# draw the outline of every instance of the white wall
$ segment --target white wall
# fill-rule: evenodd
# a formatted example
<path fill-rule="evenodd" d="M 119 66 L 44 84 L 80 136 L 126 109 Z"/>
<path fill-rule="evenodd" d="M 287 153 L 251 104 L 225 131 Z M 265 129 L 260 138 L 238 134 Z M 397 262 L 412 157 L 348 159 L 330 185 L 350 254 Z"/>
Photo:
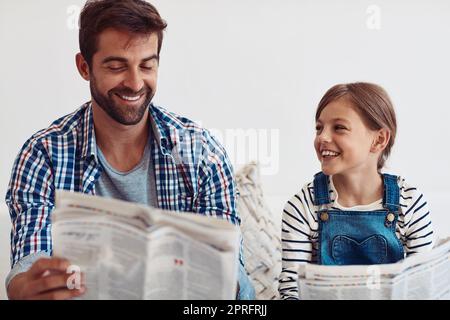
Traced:
<path fill-rule="evenodd" d="M 174 111 L 201 122 L 222 136 L 237 167 L 247 160 L 258 158 L 252 152 L 264 153 L 271 140 L 269 158 L 259 157 L 266 165 L 263 171 L 266 193 L 272 206 L 280 213 L 284 202 L 320 169 L 312 148 L 315 106 L 327 89 L 337 83 L 361 80 L 375 82 L 384 86 L 392 96 L 399 117 L 399 134 L 389 166 L 391 172 L 404 175 L 426 194 L 432 207 L 436 230 L 442 235 L 450 233 L 450 219 L 444 207 L 444 199 L 450 195 L 449 137 L 448 124 L 450 105 L 447 92 L 450 85 L 450 2 L 446 0 L 398 0 L 394 1 L 334 0 L 254 0 L 232 1 L 206 0 L 154 0 L 155 4 L 169 24 L 162 52 L 159 87 L 156 102 Z M 24 141 L 37 130 L 45 127 L 53 120 L 72 111 L 89 99 L 88 85 L 77 74 L 73 58 L 79 48 L 73 10 L 83 6 L 84 0 L 17 0 L 0 0 L 0 60 L 2 64 L 0 83 L 1 114 L 0 123 L 1 164 L 0 169 L 0 196 L 5 194 L 13 160 Z M 239 128 L 254 137 L 239 145 Z M 9 259 L 7 253 L 1 252 L 1 262 Z M 242 160 L 236 157 L 243 154 L 247 155 Z"/>

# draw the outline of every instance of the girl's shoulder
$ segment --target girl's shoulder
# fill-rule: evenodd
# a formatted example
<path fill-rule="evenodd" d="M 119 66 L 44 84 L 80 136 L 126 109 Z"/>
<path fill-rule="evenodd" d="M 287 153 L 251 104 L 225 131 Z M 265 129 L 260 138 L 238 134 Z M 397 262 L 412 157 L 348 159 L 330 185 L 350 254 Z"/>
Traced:
<path fill-rule="evenodd" d="M 285 206 L 286 209 L 291 208 L 299 209 L 306 208 L 313 209 L 314 207 L 314 185 L 313 181 L 311 181 L 303 185 L 303 187 L 299 190 L 288 200 Z"/>
<path fill-rule="evenodd" d="M 301 197 L 305 197 L 305 195 L 311 195 L 312 199 L 308 199 L 310 200 L 314 200 L 314 185 L 313 181 L 306 183 L 296 192 L 294 196 L 291 197 L 291 200 L 295 198 Z"/>
<path fill-rule="evenodd" d="M 419 200 L 425 200 L 423 194 L 420 190 L 416 184 L 406 179 L 405 177 L 401 176 L 397 176 L 397 180 L 398 186 L 400 190 L 400 203 L 403 208 L 409 207 Z"/>
<path fill-rule="evenodd" d="M 414 183 L 402 176 L 397 176 L 397 182 L 400 190 L 400 194 L 403 195 L 407 195 L 412 196 L 419 192 L 419 189 L 415 183 Z"/>

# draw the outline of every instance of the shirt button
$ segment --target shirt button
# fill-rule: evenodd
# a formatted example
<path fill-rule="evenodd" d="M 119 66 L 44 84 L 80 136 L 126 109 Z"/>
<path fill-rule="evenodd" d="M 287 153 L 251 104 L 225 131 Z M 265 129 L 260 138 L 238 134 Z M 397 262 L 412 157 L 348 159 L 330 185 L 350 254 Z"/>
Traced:
<path fill-rule="evenodd" d="M 322 212 L 324 213 L 321 213 L 320 217 L 321 221 L 325 222 L 328 221 L 329 217 L 329 214 L 326 212 Z"/>
<path fill-rule="evenodd" d="M 94 176 L 90 176 L 89 179 L 90 182 L 94 182 L 95 181 L 95 177 Z"/>

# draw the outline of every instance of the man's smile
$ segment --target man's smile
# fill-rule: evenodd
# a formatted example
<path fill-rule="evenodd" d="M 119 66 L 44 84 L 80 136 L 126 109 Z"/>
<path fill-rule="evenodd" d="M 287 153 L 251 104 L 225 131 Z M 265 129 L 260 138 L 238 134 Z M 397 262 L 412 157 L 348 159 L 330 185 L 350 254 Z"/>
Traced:
<path fill-rule="evenodd" d="M 116 93 L 114 95 L 118 97 L 122 100 L 128 102 L 136 102 L 140 100 L 146 94 L 134 95 L 124 95 Z"/>

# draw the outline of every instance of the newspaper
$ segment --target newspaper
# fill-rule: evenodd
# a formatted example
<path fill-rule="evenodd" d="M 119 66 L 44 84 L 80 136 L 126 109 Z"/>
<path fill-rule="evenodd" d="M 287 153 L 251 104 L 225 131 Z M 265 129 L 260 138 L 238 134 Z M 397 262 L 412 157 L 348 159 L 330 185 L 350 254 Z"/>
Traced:
<path fill-rule="evenodd" d="M 326 266 L 310 264 L 301 265 L 298 272 L 299 299 L 310 300 L 332 300 L 336 299 L 369 300 L 427 300 L 450 299 L 450 238 L 438 242 L 437 246 L 429 252 L 413 255 L 397 263 L 381 265 L 357 266 Z"/>
<path fill-rule="evenodd" d="M 86 292 L 82 299 L 144 299 L 172 300 L 235 299 L 238 277 L 240 232 L 238 228 L 227 221 L 188 213 L 180 213 L 165 211 L 132 203 L 58 190 L 56 197 L 56 208 L 52 214 L 53 255 L 69 259 L 75 270 L 80 271 L 85 275 Z"/>

